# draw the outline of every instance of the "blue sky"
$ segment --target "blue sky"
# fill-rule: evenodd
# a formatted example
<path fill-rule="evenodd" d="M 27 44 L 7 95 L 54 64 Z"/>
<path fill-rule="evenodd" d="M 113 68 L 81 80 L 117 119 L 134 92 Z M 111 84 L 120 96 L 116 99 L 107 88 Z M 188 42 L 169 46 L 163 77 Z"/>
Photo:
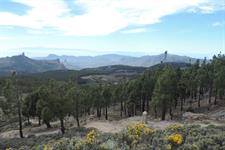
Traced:
<path fill-rule="evenodd" d="M 45 56 L 51 53 L 62 55 L 94 55 L 112 53 L 122 54 L 135 56 L 146 55 L 153 55 L 162 53 L 166 50 L 170 53 L 202 58 L 206 57 L 210 58 L 211 56 L 220 52 L 225 53 L 225 0 L 156 0 L 61 0 L 0 0 L 0 57 L 15 55 L 24 52 L 30 57 Z"/>

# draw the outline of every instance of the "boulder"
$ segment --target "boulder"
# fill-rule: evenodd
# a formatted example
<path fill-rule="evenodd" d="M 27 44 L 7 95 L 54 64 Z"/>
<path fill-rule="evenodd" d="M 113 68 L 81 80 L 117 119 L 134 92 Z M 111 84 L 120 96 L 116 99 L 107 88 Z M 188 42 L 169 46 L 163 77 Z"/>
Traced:
<path fill-rule="evenodd" d="M 142 122 L 146 124 L 147 124 L 147 111 L 144 111 L 142 114 Z"/>
<path fill-rule="evenodd" d="M 93 120 L 95 117 L 95 115 L 90 115 L 89 118 L 91 120 Z"/>

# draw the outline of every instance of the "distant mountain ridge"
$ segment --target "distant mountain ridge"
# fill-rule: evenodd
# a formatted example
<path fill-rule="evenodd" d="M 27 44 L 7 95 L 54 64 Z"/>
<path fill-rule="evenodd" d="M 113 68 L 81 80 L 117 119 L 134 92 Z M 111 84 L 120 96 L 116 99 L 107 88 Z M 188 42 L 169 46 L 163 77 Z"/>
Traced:
<path fill-rule="evenodd" d="M 30 59 L 23 54 L 21 55 L 20 55 L 9 57 L 0 58 L 0 74 L 3 75 L 9 75 L 12 71 L 16 71 L 18 74 L 22 74 L 35 73 L 48 71 L 55 70 L 63 70 L 67 68 L 62 64 L 61 64 L 59 60 L 38 60 Z"/>
<path fill-rule="evenodd" d="M 182 63 L 186 64 L 195 63 L 197 59 L 185 56 L 180 56 L 176 55 L 168 54 L 165 60 L 165 54 L 149 56 L 136 57 L 113 54 L 94 56 L 65 56 L 67 55 L 60 56 L 52 54 L 48 55 L 47 57 L 31 59 L 22 54 L 20 55 L 9 57 L 0 58 L 0 75 L 9 75 L 13 71 L 17 71 L 18 74 L 27 74 L 59 70 L 65 70 L 69 69 L 74 70 L 82 70 L 88 68 L 97 68 L 102 67 L 111 70 L 110 66 L 116 66 L 114 65 L 123 66 L 140 67 L 147 68 L 159 64 L 163 61 L 165 63 L 177 63 L 182 64 Z"/>
<path fill-rule="evenodd" d="M 138 57 L 127 56 L 123 55 L 112 54 L 93 56 L 70 56 L 64 55 L 60 56 L 53 54 L 51 54 L 46 57 L 39 58 L 35 58 L 37 59 L 50 60 L 59 59 L 61 63 L 62 63 L 69 69 L 73 69 L 78 70 L 86 68 L 95 68 L 103 66 L 122 65 L 134 66 L 143 67 L 150 67 L 155 65 L 161 63 L 161 61 L 165 62 L 169 62 L 190 63 L 194 64 L 197 60 L 198 59 L 186 56 L 182 56 L 171 54 L 167 54 L 166 60 L 165 58 L 164 60 L 165 54 L 154 55 L 150 56 L 149 55 Z"/>

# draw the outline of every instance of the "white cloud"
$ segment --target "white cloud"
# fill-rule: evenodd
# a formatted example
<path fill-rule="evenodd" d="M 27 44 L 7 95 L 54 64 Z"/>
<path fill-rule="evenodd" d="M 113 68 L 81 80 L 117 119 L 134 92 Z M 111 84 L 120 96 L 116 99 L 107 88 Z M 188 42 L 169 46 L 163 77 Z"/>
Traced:
<path fill-rule="evenodd" d="M 205 5 L 207 6 L 203 6 L 199 7 L 200 11 L 205 14 L 210 14 L 214 12 L 214 10 L 213 6 L 207 5 L 209 6 Z"/>
<path fill-rule="evenodd" d="M 11 37 L 1 36 L 0 37 L 0 41 L 12 39 Z"/>
<path fill-rule="evenodd" d="M 220 21 L 212 23 L 212 26 L 215 27 L 220 27 L 225 26 L 225 22 L 224 21 L 218 22 Z"/>
<path fill-rule="evenodd" d="M 21 3 L 32 8 L 26 13 L 28 14 L 22 16 L 15 14 L 7 12 L 0 12 L 0 25 L 4 25 L 24 27 L 35 29 L 36 32 L 45 28 L 45 27 L 49 27 L 55 30 L 57 30 L 67 35 L 86 36 L 108 35 L 108 34 L 124 29 L 129 26 L 148 25 L 153 24 L 159 22 L 162 17 L 176 13 L 181 11 L 185 11 L 192 8 L 193 10 L 196 8 L 200 9 L 204 12 L 211 12 L 215 9 L 210 5 L 211 0 L 143 0 L 74 0 L 75 6 L 79 6 L 85 9 L 85 12 L 80 15 L 72 14 L 70 10 L 66 5 L 65 1 L 61 0 L 12 0 L 15 2 Z"/>
<path fill-rule="evenodd" d="M 215 12 L 216 11 L 223 10 L 224 12 L 225 8 L 225 1 L 223 0 L 204 0 L 206 1 L 197 7 L 192 7 L 187 10 L 189 12 L 193 13 L 197 13 L 199 12 L 205 14 L 211 14 Z"/>
<path fill-rule="evenodd" d="M 39 29 L 40 30 L 36 29 L 31 29 L 27 30 L 27 33 L 31 34 L 42 35 L 49 35 L 54 34 L 54 31 L 47 31 Z"/>
<path fill-rule="evenodd" d="M 141 33 L 147 31 L 147 29 L 145 28 L 134 28 L 136 29 L 132 29 L 121 31 L 121 33 L 126 34 L 137 33 Z"/>

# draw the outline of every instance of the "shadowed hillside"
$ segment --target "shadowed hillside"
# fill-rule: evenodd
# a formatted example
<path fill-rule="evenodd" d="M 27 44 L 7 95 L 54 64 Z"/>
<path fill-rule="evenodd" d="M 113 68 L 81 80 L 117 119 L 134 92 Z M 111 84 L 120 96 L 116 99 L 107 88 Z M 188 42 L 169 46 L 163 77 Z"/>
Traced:
<path fill-rule="evenodd" d="M 53 70 L 64 70 L 66 69 L 64 65 L 59 62 L 59 60 L 34 60 L 27 57 L 23 54 L 22 55 L 14 56 L 10 57 L 0 58 L 0 75 L 7 75 L 11 73 L 12 71 L 16 71 L 19 74 L 35 73 L 39 72 L 43 72 Z"/>

